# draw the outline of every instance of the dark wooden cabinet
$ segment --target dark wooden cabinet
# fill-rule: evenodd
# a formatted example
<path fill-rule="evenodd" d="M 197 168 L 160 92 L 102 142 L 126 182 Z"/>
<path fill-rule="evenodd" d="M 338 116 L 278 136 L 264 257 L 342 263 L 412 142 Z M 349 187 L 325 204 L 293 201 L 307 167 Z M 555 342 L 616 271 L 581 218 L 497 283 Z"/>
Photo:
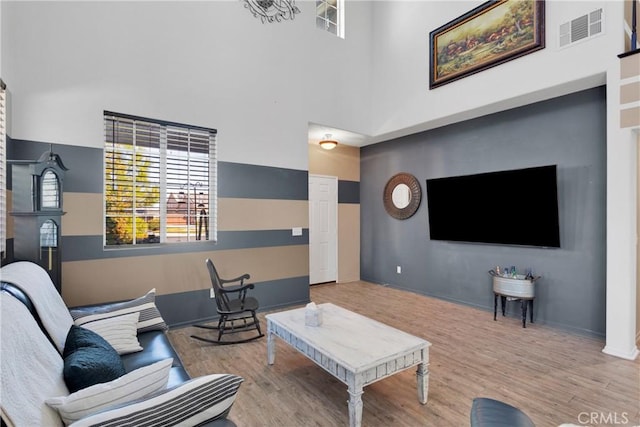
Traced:
<path fill-rule="evenodd" d="M 51 151 L 47 151 L 38 160 L 30 161 L 23 161 L 9 160 L 12 172 L 12 199 L 13 207 L 10 213 L 14 218 L 14 257 L 15 261 L 26 260 L 34 262 L 45 268 L 59 292 L 61 291 L 61 219 L 64 214 L 63 207 L 63 192 L 64 174 L 67 169 L 59 156 Z"/>

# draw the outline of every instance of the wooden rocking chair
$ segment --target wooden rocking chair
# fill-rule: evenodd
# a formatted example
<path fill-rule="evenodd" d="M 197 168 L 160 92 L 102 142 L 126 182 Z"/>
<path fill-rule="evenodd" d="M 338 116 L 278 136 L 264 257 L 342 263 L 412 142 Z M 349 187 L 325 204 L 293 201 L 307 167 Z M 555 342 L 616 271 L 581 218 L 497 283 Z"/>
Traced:
<path fill-rule="evenodd" d="M 201 324 L 192 326 L 218 331 L 217 339 L 212 339 L 191 335 L 191 337 L 199 340 L 221 345 L 228 344 L 244 343 L 265 336 L 261 331 L 259 321 L 256 315 L 259 304 L 255 298 L 246 296 L 248 290 L 254 288 L 254 284 L 244 284 L 244 281 L 249 279 L 250 275 L 246 274 L 233 279 L 221 279 L 212 261 L 208 258 L 206 262 L 215 296 L 219 318 L 217 326 Z M 234 334 L 255 329 L 258 335 L 232 340 L 222 340 L 223 334 Z M 229 283 L 239 283 L 238 285 L 224 286 Z"/>

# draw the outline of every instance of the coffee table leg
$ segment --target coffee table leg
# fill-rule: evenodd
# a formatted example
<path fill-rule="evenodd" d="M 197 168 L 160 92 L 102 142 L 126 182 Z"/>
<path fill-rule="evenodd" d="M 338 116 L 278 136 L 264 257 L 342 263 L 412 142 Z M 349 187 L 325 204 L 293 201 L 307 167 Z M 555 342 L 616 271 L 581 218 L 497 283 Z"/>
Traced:
<path fill-rule="evenodd" d="M 267 353 L 268 363 L 269 365 L 273 365 L 275 360 L 275 348 L 274 335 L 272 331 L 272 325 L 268 320 L 267 325 Z"/>
<path fill-rule="evenodd" d="M 420 404 L 426 404 L 428 399 L 428 388 L 429 376 L 428 367 L 426 363 L 420 363 L 417 368 L 416 374 L 417 378 L 417 383 L 418 397 Z"/>
<path fill-rule="evenodd" d="M 363 388 L 362 386 L 358 386 L 352 387 L 350 386 L 348 390 L 350 398 L 348 402 L 349 414 L 349 423 L 350 427 L 361 427 L 362 421 L 363 404 L 362 400 Z"/>

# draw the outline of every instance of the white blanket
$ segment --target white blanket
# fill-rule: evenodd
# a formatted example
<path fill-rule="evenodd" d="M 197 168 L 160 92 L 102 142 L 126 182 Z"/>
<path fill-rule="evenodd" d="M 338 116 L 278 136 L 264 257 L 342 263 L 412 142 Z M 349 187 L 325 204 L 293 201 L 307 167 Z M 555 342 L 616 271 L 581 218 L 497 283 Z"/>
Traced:
<path fill-rule="evenodd" d="M 63 379 L 63 360 L 43 333 L 25 306 L 21 302 L 9 295 L 0 292 L 0 304 L 1 316 L 0 333 L 2 337 L 2 344 L 0 348 L 0 359 L 2 363 L 0 374 L 0 387 L 1 405 L 3 417 L 8 418 L 7 424 L 18 427 L 43 426 L 61 426 L 62 422 L 56 411 L 45 404 L 45 399 L 54 396 L 65 396 L 69 394 Z"/>
<path fill-rule="evenodd" d="M 58 292 L 46 271 L 35 263 L 23 261 L 9 264 L 1 268 L 1 280 L 15 285 L 25 292 L 30 298 L 45 328 L 61 354 L 62 354 L 68 332 L 73 324 L 73 320 L 61 296 Z"/>

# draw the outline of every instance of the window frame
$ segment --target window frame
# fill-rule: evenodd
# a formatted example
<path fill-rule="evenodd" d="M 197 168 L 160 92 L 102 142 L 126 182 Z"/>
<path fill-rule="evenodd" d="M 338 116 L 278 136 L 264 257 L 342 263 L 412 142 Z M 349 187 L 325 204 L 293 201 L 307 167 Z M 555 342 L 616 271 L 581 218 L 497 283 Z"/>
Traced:
<path fill-rule="evenodd" d="M 142 247 L 149 248 L 162 246 L 200 242 L 217 242 L 217 129 L 210 128 L 113 112 L 105 110 L 103 115 L 104 131 L 103 172 L 103 246 L 106 250 Z M 136 230 L 136 224 L 142 216 L 139 211 L 146 208 L 136 202 L 137 186 L 123 192 L 121 199 L 131 198 L 131 205 L 123 210 L 130 210 L 131 240 L 123 243 L 109 243 L 107 219 L 114 216 L 108 209 L 108 185 L 117 184 L 119 178 L 115 177 L 110 180 L 108 176 L 109 168 L 108 162 L 114 154 L 130 154 L 132 161 L 132 184 L 137 185 L 136 178 L 141 177 L 137 174 L 136 167 L 138 159 L 145 155 L 138 152 L 141 147 L 146 154 L 145 161 L 151 161 L 152 172 L 158 175 L 157 180 L 149 182 L 149 187 L 158 189 L 158 199 L 151 211 L 157 211 L 159 241 L 142 241 Z M 166 206 L 170 193 L 174 198 L 179 188 L 183 188 L 179 195 L 186 197 L 185 233 L 187 239 L 175 241 L 176 235 L 167 234 L 167 219 L 170 215 Z M 205 192 L 195 193 L 196 185 L 190 181 L 200 175 L 192 175 L 190 169 L 192 164 L 196 164 L 202 173 L 206 173 L 206 179 L 196 183 L 206 192 L 203 205 L 195 205 Z M 113 127 L 117 124 L 131 126 L 131 141 L 123 140 Z M 198 231 L 197 206 L 208 207 L 209 212 L 200 217 L 200 228 L 207 230 L 203 237 Z M 143 131 L 138 132 L 138 126 L 147 127 L 150 144 L 136 143 Z M 187 161 L 185 186 L 177 186 L 177 180 L 183 172 L 179 163 Z M 194 192 L 194 213 L 195 223 L 192 222 L 190 196 L 192 188 Z M 122 151 L 118 152 L 116 136 L 117 134 Z M 181 135 L 186 135 L 186 140 L 181 140 Z M 168 166 L 175 166 L 170 172 Z"/>
<path fill-rule="evenodd" d="M 7 256 L 7 232 L 8 228 L 7 219 L 7 192 L 6 188 L 7 184 L 6 140 L 7 136 L 7 92 L 5 82 L 0 78 L 0 258 L 4 260 Z"/>
<path fill-rule="evenodd" d="M 344 12 L 346 0 L 336 0 L 335 10 L 336 8 L 336 20 L 335 24 L 336 30 L 335 32 L 330 29 L 333 22 L 327 18 L 327 10 L 335 7 L 331 5 L 329 0 L 316 0 L 316 28 L 327 32 L 343 39 L 345 38 L 345 18 L 344 20 L 345 12 Z M 322 17 L 319 13 L 319 9 L 322 5 L 323 12 Z M 323 21 L 322 27 L 318 24 Z"/>

